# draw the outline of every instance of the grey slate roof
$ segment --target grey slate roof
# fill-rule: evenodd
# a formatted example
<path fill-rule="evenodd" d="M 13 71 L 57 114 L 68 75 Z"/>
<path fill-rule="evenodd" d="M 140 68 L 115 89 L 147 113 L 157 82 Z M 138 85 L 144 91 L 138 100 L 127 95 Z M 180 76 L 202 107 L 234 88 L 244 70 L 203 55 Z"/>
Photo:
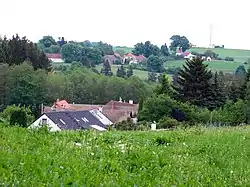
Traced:
<path fill-rule="evenodd" d="M 45 113 L 53 122 L 57 124 L 60 129 L 70 130 L 85 129 L 91 129 L 93 128 L 89 125 L 97 125 L 103 128 L 107 129 L 107 125 L 105 125 L 94 116 L 92 115 L 90 111 L 60 111 L 58 112 L 53 112 Z"/>

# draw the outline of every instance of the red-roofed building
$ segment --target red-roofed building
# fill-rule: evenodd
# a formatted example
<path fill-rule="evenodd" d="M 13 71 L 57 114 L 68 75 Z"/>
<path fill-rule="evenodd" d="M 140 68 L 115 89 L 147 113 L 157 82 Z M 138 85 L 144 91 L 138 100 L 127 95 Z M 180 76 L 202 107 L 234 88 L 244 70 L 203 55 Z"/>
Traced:
<path fill-rule="evenodd" d="M 61 54 L 46 53 L 47 59 L 48 57 L 50 61 L 51 60 L 53 62 L 63 63 L 64 62 L 62 58 Z"/>
<path fill-rule="evenodd" d="M 147 58 L 142 55 L 137 55 L 139 56 L 135 55 L 131 54 L 133 53 L 128 53 L 124 55 L 123 60 L 124 63 L 127 62 L 130 64 L 145 63 L 147 59 Z"/>

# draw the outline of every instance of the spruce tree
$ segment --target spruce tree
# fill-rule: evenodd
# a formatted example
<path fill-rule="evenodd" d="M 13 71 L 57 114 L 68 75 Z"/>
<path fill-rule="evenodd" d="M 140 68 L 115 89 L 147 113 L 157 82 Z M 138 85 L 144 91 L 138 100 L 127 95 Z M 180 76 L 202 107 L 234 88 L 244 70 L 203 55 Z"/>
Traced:
<path fill-rule="evenodd" d="M 210 70 L 208 70 L 208 65 L 203 64 L 203 60 L 198 57 L 191 60 L 187 60 L 185 65 L 183 65 L 183 69 L 182 69 L 178 72 L 177 85 L 173 87 L 176 91 L 179 99 L 184 101 L 188 101 L 192 104 L 199 106 L 207 106 L 209 103 L 208 99 L 211 95 L 211 88 L 210 79 L 212 78 L 212 74 Z"/>
<path fill-rule="evenodd" d="M 212 80 L 211 91 L 211 95 L 209 96 L 207 101 L 208 105 L 206 107 L 211 110 L 213 110 L 217 108 L 222 106 L 225 102 L 226 100 L 226 96 L 225 96 L 223 91 L 223 87 L 221 87 L 219 81 L 218 77 L 218 73 L 216 72 L 215 71 L 213 82 Z"/>
<path fill-rule="evenodd" d="M 173 93 L 172 88 L 170 85 L 170 83 L 166 74 L 164 73 L 163 73 L 160 80 L 160 85 L 157 86 L 155 91 L 156 95 L 165 94 L 169 96 L 172 96 Z"/>
<path fill-rule="evenodd" d="M 133 76 L 133 70 L 132 66 L 129 66 L 127 72 L 128 73 L 126 73 L 128 78 L 132 76 Z"/>
<path fill-rule="evenodd" d="M 103 67 L 104 68 L 102 68 L 100 73 L 104 74 L 106 76 L 112 76 L 113 74 L 111 70 L 111 67 L 108 60 L 106 60 L 105 62 L 104 60 Z"/>
<path fill-rule="evenodd" d="M 117 69 L 116 76 L 119 77 L 125 78 L 126 77 L 126 73 L 125 69 L 123 65 L 122 65 Z"/>
<path fill-rule="evenodd" d="M 247 87 L 248 83 L 250 80 L 250 68 L 248 68 L 247 71 L 243 85 L 240 87 L 240 94 L 239 98 L 244 100 L 246 97 Z"/>

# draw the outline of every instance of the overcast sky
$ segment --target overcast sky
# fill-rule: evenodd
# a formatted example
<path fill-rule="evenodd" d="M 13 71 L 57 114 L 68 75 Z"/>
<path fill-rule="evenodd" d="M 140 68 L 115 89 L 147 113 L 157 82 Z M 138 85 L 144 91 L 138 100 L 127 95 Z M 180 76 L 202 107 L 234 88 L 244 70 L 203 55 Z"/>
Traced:
<path fill-rule="evenodd" d="M 186 35 L 190 42 L 199 46 L 209 46 L 209 26 L 211 22 L 213 26 L 213 32 L 212 43 L 220 45 L 223 44 L 227 47 L 232 48 L 241 48 L 250 49 L 250 23 L 249 18 L 250 14 L 249 7 L 250 3 L 249 0 L 232 0 L 228 1 L 224 0 L 0 0 L 1 11 L 0 12 L 0 34 L 10 36 L 17 33 L 22 36 L 27 36 L 31 41 L 36 41 L 44 35 L 63 36 L 68 40 L 75 40 L 82 41 L 84 40 L 109 42 L 113 45 L 121 45 L 132 46 L 138 42 L 149 40 L 153 43 L 159 45 L 169 41 L 169 38 L 174 34 Z"/>

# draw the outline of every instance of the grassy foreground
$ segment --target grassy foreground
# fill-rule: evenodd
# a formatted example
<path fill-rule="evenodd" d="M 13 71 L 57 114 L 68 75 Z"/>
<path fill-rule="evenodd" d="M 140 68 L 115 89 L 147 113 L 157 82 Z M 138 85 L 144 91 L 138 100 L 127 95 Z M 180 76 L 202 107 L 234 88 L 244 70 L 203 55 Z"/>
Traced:
<path fill-rule="evenodd" d="M 5 127 L 0 124 L 0 186 L 111 186 L 215 186 L 250 186 L 250 127 L 226 128 L 213 128 L 209 129 L 201 128 L 194 128 L 186 130 L 179 130 L 166 132 L 110 132 L 104 133 L 86 132 L 69 132 L 51 133 L 49 134 L 44 131 L 30 132 L 28 130 L 15 127 Z"/>

